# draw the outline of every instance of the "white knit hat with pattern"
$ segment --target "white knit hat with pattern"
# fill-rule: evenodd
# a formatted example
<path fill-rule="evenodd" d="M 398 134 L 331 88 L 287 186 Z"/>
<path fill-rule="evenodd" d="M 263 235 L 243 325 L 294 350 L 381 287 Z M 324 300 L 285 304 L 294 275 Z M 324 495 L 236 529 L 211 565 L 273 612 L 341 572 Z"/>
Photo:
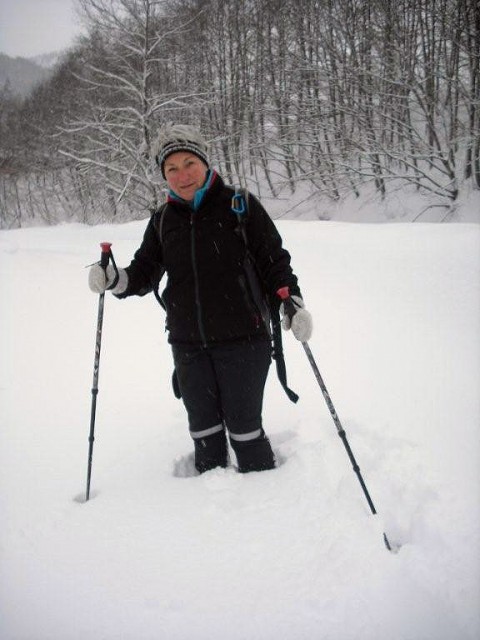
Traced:
<path fill-rule="evenodd" d="M 167 158 L 172 154 L 180 151 L 189 152 L 195 155 L 199 158 L 209 167 L 208 151 L 208 146 L 205 140 L 199 131 L 192 126 L 179 124 L 167 123 L 160 128 L 152 149 L 156 162 L 160 168 L 163 176 L 165 179 L 164 169 L 164 165 Z"/>

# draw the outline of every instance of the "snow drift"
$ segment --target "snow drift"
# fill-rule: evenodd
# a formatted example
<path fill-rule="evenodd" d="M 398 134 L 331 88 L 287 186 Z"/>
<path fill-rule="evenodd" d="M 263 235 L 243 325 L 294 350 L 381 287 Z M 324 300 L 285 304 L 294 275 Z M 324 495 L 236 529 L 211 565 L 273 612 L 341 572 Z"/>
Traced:
<path fill-rule="evenodd" d="M 189 639 L 320 640 L 452 640 L 474 640 L 480 636 L 480 419 L 480 226 L 471 225 L 360 225 L 340 223 L 280 221 L 278 225 L 292 256 L 315 327 L 311 346 L 378 511 L 372 517 L 300 344 L 287 334 L 284 339 L 290 386 L 301 395 L 298 405 L 289 404 L 272 369 L 267 387 L 264 422 L 280 463 L 275 471 L 239 476 L 233 467 L 192 478 L 189 439 L 182 405 L 173 396 L 170 386 L 172 361 L 163 328 L 165 317 L 152 296 L 121 301 L 106 297 L 91 500 L 81 504 L 85 483 L 97 297 L 87 289 L 85 266 L 99 259 L 99 241 L 110 240 L 118 265 L 127 264 L 142 235 L 145 222 L 91 228 L 77 225 L 0 232 L 1 299 L 0 438 L 1 531 L 0 630 L 1 640 L 185 640 Z M 401 547 L 397 554 L 389 553 L 382 542 L 383 531 Z"/>

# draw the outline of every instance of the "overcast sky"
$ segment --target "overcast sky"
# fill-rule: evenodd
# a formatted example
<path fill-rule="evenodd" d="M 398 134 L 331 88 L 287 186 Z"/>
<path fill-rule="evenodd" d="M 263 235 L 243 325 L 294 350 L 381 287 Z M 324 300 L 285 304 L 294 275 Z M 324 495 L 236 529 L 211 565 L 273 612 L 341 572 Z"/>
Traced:
<path fill-rule="evenodd" d="M 63 49 L 72 45 L 75 37 L 80 31 L 79 20 L 74 11 L 74 0 L 0 0 L 0 52 L 12 56 L 30 57 Z"/>

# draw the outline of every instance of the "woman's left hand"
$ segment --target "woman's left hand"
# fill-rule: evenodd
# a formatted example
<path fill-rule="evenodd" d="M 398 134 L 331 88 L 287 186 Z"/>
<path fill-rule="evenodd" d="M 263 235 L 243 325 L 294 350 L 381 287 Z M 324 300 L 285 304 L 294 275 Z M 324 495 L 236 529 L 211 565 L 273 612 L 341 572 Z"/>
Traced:
<path fill-rule="evenodd" d="M 291 300 L 296 308 L 295 314 L 290 318 L 284 311 L 283 302 L 280 307 L 280 312 L 282 316 L 282 327 L 285 331 L 291 329 L 295 338 L 301 342 L 307 342 L 311 338 L 313 327 L 312 315 L 305 309 L 305 305 L 303 299 L 297 296 L 291 296 Z"/>

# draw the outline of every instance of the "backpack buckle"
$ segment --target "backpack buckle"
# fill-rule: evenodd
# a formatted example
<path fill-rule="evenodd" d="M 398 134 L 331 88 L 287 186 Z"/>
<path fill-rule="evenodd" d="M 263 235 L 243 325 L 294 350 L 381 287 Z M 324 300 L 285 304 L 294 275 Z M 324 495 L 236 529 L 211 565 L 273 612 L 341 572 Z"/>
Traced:
<path fill-rule="evenodd" d="M 242 215 L 246 213 L 245 200 L 242 193 L 236 193 L 232 196 L 231 207 L 232 211 L 237 215 Z"/>

